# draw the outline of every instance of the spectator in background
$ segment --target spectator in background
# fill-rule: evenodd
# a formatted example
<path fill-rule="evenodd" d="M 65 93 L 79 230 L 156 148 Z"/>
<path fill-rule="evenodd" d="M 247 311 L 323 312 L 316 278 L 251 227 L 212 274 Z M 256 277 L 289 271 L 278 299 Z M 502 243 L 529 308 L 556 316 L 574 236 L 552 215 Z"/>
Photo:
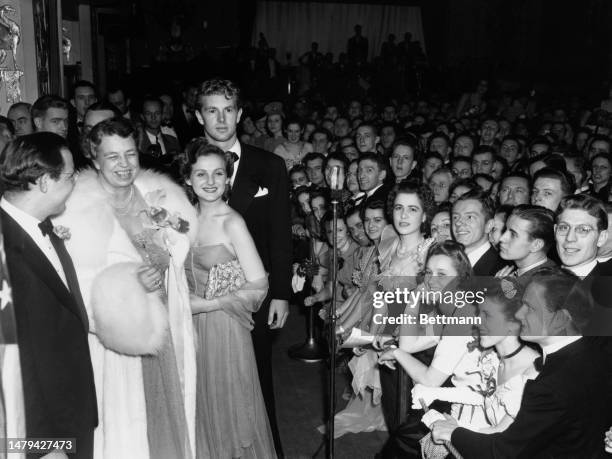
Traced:
<path fill-rule="evenodd" d="M 24 102 L 18 102 L 10 106 L 6 116 L 11 120 L 17 137 L 24 135 L 30 134 L 35 131 L 32 121 L 32 117 L 30 112 L 31 108 L 31 104 Z"/>
<path fill-rule="evenodd" d="M 77 117 L 77 126 L 81 131 L 84 116 L 87 108 L 98 100 L 97 89 L 91 82 L 84 80 L 80 80 L 73 85 L 71 103 L 75 108 Z"/>
<path fill-rule="evenodd" d="M 55 95 L 45 95 L 36 100 L 32 107 L 31 113 L 35 128 L 37 132 L 52 132 L 59 135 L 64 138 L 67 138 L 69 125 L 69 106 L 67 100 Z"/>
<path fill-rule="evenodd" d="M 503 178 L 500 186 L 499 199 L 499 203 L 502 205 L 512 205 L 514 206 L 522 204 L 528 204 L 530 200 L 530 180 L 528 176 L 521 172 L 515 172 Z"/>

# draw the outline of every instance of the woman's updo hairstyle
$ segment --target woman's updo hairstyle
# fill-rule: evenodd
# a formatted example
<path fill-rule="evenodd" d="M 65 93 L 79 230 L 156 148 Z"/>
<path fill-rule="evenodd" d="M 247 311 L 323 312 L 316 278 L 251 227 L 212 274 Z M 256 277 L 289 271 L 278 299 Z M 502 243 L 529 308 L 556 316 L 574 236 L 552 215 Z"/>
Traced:
<path fill-rule="evenodd" d="M 190 177 L 195 164 L 200 157 L 213 156 L 218 156 L 225 162 L 225 171 L 228 178 L 232 178 L 234 167 L 234 152 L 225 152 L 217 146 L 209 143 L 205 137 L 198 137 L 191 140 L 185 148 L 184 155 L 184 162 L 181 173 L 184 182 Z M 185 187 L 189 197 L 193 202 L 197 202 L 197 198 L 190 185 Z M 225 202 L 229 199 L 231 188 L 230 184 L 227 184 L 222 198 Z"/>

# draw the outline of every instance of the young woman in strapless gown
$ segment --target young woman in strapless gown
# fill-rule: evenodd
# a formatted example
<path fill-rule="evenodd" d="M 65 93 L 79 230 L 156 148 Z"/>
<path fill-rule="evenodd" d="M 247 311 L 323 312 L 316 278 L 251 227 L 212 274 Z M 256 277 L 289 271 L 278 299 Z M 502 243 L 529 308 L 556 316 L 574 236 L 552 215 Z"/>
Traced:
<path fill-rule="evenodd" d="M 250 331 L 253 327 L 252 313 L 257 311 L 266 295 L 268 288 L 266 273 L 251 236 L 242 217 L 226 203 L 233 163 L 230 157 L 217 147 L 206 143 L 204 138 L 193 140 L 186 150 L 188 163 L 184 172 L 185 180 L 196 200 L 199 212 L 199 226 L 195 244 L 190 249 L 185 266 L 190 291 L 196 341 L 197 363 L 196 432 L 198 458 L 272 458 L 276 455 L 259 381 Z"/>

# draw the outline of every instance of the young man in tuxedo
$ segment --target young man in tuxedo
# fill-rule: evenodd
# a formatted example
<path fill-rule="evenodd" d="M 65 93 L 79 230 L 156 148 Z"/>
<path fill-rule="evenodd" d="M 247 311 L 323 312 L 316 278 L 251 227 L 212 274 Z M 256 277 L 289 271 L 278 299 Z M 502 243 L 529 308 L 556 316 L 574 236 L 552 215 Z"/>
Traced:
<path fill-rule="evenodd" d="M 494 223 L 494 211 L 492 203 L 485 191 L 471 191 L 461 196 L 453 205 L 452 212 L 452 233 L 455 240 L 464 245 L 466 253 L 476 276 L 494 276 L 505 264 L 489 241 L 488 235 Z"/>
<path fill-rule="evenodd" d="M 612 394 L 610 390 L 612 371 L 610 355 L 606 355 L 604 340 L 610 341 L 609 336 L 598 341 L 581 336 L 580 328 L 588 318 L 582 306 L 588 293 L 580 288 L 580 280 L 566 271 L 555 268 L 543 268 L 534 274 L 523 296 L 523 305 L 515 316 L 521 323 L 521 339 L 540 345 L 544 355 L 533 363 L 540 372 L 536 378 L 526 383 L 518 413 L 513 423 L 502 432 L 490 434 L 479 433 L 460 427 L 452 417 L 445 415 L 445 421 L 436 421 L 432 426 L 433 439 L 437 442 L 450 441 L 464 458 L 530 458 L 605 458 L 603 438 L 612 421 Z"/>
<path fill-rule="evenodd" d="M 75 171 L 72 156 L 64 139 L 56 134 L 46 132 L 22 136 L 7 147 L 0 156 L 0 182 L 4 191 L 0 204 L 0 211 L 8 270 L 11 278 L 24 392 L 27 437 L 76 439 L 76 454 L 70 457 L 89 458 L 93 457 L 93 432 L 98 422 L 96 397 L 88 341 L 88 320 L 73 264 L 64 246 L 63 240 L 55 234 L 50 218 L 64 211 L 65 203 L 73 188 Z M 62 452 L 55 451 L 53 457 L 61 457 Z"/>
<path fill-rule="evenodd" d="M 502 259 L 512 262 L 512 266 L 508 266 L 499 271 L 497 276 L 503 276 L 511 273 L 519 278 L 520 283 L 524 286 L 528 283 L 531 275 L 541 267 L 553 267 L 557 264 L 547 257 L 548 249 L 554 245 L 554 230 L 555 214 L 550 210 L 540 206 L 523 204 L 514 208 L 508 217 L 505 226 L 505 230 L 499 240 L 499 251 Z"/>
<path fill-rule="evenodd" d="M 275 443 L 276 453 L 282 457 L 282 449 L 276 420 L 271 361 L 271 348 L 274 335 L 273 330 L 283 328 L 288 315 L 288 301 L 290 296 L 291 266 L 291 230 L 289 192 L 289 184 L 284 161 L 272 153 L 238 142 L 236 129 L 242 114 L 240 106 L 239 89 L 229 80 L 208 80 L 201 85 L 197 100 L 198 107 L 196 115 L 209 142 L 224 150 L 235 153 L 234 171 L 231 180 L 231 196 L 228 204 L 244 217 L 269 277 L 269 294 L 258 312 L 254 314 L 255 327 L 252 333 L 261 386 Z"/>

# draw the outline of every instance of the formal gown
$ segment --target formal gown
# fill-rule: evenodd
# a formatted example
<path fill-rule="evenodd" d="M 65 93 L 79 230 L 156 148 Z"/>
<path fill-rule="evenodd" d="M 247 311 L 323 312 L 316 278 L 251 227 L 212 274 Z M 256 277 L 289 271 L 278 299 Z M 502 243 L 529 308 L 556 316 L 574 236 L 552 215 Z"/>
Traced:
<path fill-rule="evenodd" d="M 197 458 L 276 458 L 272 436 L 260 386 L 251 335 L 253 326 L 252 313 L 257 311 L 266 295 L 268 284 L 266 278 L 252 282 L 245 282 L 235 255 L 223 244 L 191 247 L 185 266 L 190 291 L 201 297 L 218 299 L 222 309 L 194 315 L 194 323 L 197 354 L 196 437 Z M 222 273 L 212 287 L 208 277 L 212 269 Z"/>

